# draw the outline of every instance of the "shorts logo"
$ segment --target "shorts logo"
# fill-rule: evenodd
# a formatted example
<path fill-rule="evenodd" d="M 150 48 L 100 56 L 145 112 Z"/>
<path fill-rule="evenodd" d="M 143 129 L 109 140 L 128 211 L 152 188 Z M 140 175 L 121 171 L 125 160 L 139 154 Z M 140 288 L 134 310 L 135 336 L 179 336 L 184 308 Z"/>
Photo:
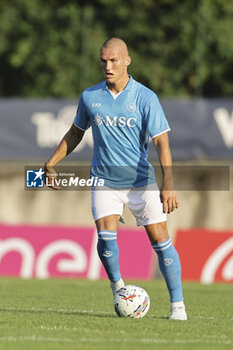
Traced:
<path fill-rule="evenodd" d="M 103 256 L 107 258 L 112 256 L 113 255 L 113 251 L 105 251 L 103 254 Z"/>
<path fill-rule="evenodd" d="M 128 105 L 126 107 L 129 112 L 135 112 L 136 110 L 136 105 L 133 101 L 133 103 L 126 104 Z"/>
<path fill-rule="evenodd" d="M 173 263 L 173 259 L 169 258 L 163 260 L 164 265 L 168 266 L 169 265 Z"/>
<path fill-rule="evenodd" d="M 27 170 L 26 173 L 26 187 L 31 188 L 39 188 L 44 187 L 44 172 L 41 167 L 39 170 Z"/>

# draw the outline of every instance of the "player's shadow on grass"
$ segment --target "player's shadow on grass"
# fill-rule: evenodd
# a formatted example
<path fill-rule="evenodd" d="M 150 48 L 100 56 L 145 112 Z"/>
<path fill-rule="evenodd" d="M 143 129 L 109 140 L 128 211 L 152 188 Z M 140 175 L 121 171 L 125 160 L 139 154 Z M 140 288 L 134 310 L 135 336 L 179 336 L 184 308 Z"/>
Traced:
<path fill-rule="evenodd" d="M 73 312 L 60 312 L 60 314 L 79 315 L 78 316 L 88 317 L 86 316 L 90 317 L 109 318 L 115 318 L 119 317 L 115 314 L 106 313 L 90 312 L 75 311 Z M 59 313 L 58 311 L 57 313 Z"/>
<path fill-rule="evenodd" d="M 1 309 L 0 307 L 0 312 L 4 313 L 5 312 L 17 314 L 17 313 L 34 314 L 54 314 L 78 316 L 87 317 L 109 318 L 118 318 L 118 317 L 115 313 L 107 312 L 90 311 L 86 310 L 85 311 L 79 310 L 74 310 L 68 311 L 70 310 L 48 309 L 38 309 L 34 308 L 30 309 L 16 308 L 12 307 L 6 308 L 2 307 Z M 161 320 L 168 320 L 169 318 L 170 317 L 158 315 L 152 314 L 153 315 L 148 314 L 149 317 L 154 319 Z"/>
<path fill-rule="evenodd" d="M 158 320 L 169 320 L 169 317 L 168 316 L 154 315 L 150 315 L 150 317 Z"/>
<path fill-rule="evenodd" d="M 0 312 L 18 313 L 37 314 L 55 314 L 72 315 L 76 315 L 86 317 L 90 317 L 111 318 L 115 318 L 118 316 L 117 315 L 113 313 L 93 311 L 81 311 L 77 310 L 72 311 L 66 310 L 44 309 L 30 309 L 10 308 L 0 308 Z"/>

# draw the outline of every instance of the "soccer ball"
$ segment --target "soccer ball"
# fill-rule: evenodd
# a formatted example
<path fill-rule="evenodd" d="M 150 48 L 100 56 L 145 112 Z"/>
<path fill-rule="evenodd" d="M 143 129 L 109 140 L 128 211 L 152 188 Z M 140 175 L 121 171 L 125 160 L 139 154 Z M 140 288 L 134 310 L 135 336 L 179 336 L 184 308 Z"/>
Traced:
<path fill-rule="evenodd" d="M 134 285 L 127 285 L 118 290 L 115 295 L 114 302 L 114 307 L 116 312 L 119 317 L 140 318 L 144 317 L 148 311 L 150 306 L 150 300 L 149 296 L 146 291 L 142 288 L 138 286 Z"/>

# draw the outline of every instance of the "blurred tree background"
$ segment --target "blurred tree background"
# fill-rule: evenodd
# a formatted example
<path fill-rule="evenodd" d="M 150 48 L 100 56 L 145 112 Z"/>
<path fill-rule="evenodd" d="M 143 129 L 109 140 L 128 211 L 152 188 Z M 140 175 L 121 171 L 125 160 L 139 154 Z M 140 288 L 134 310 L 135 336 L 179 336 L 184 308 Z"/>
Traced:
<path fill-rule="evenodd" d="M 73 0 L 60 1 L 56 0 L 1 0 L 0 5 L 0 93 L 2 97 L 20 96 L 35 97 L 77 97 L 84 88 L 95 84 L 104 79 L 99 64 L 99 47 L 108 37 L 119 36 L 127 42 L 133 61 L 129 71 L 135 78 L 149 87 L 162 97 L 233 97 L 233 1 L 221 0 L 104 0 L 83 1 Z"/>

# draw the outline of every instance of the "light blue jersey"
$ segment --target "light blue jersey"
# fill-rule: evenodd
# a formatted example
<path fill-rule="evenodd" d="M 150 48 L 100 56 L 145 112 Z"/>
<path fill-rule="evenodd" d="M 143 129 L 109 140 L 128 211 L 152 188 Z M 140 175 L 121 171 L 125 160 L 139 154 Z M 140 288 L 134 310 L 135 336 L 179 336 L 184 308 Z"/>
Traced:
<path fill-rule="evenodd" d="M 155 93 L 130 77 L 130 80 L 125 88 L 115 99 L 108 88 L 106 81 L 100 83 L 93 87 L 87 89 L 82 93 L 74 123 L 80 129 L 85 130 L 92 125 L 92 129 L 94 144 L 94 151 L 91 169 L 91 176 L 95 176 L 104 180 L 105 186 L 124 189 L 126 188 L 141 187 L 155 182 L 155 177 L 153 168 L 147 159 L 147 152 L 149 144 L 149 137 L 153 138 L 165 132 L 170 130 L 170 128 L 158 99 Z"/>

